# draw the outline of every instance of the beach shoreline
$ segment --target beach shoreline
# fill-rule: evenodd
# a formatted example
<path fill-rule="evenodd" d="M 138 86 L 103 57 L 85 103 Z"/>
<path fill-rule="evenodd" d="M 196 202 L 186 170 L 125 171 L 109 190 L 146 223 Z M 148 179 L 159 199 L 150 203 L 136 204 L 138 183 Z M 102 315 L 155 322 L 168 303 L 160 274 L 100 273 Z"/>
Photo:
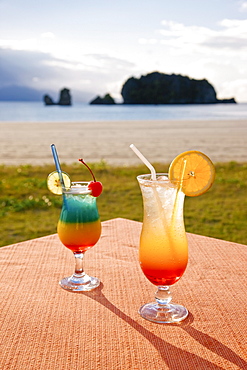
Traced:
<path fill-rule="evenodd" d="M 151 162 L 169 163 L 178 154 L 187 150 L 200 150 L 209 156 L 213 162 L 227 162 L 231 161 L 242 162 L 247 162 L 247 120 L 200 120 L 196 121 L 170 120 L 141 121 L 69 122 L 0 122 L 0 164 L 11 165 L 29 164 L 40 165 L 53 163 L 50 146 L 53 142 L 56 146 L 61 162 L 69 164 L 76 162 L 78 158 L 82 157 L 88 162 L 97 162 L 104 161 L 111 165 L 124 166 L 140 164 L 139 160 L 129 147 L 133 142 Z"/>

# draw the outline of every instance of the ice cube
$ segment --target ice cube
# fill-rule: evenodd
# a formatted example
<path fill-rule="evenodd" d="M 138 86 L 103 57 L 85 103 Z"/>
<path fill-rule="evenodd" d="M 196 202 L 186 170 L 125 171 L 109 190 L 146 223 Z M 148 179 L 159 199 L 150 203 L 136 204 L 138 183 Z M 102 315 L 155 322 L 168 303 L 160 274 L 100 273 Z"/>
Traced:
<path fill-rule="evenodd" d="M 167 176 L 163 175 L 158 177 L 157 176 L 157 181 L 160 181 L 169 180 Z"/>

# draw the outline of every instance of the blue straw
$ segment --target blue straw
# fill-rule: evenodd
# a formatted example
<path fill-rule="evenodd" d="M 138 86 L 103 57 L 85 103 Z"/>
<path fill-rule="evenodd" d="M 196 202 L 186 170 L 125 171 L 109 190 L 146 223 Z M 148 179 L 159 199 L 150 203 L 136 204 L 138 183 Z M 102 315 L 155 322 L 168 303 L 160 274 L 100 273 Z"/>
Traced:
<path fill-rule="evenodd" d="M 51 148 L 52 152 L 56 168 L 56 169 L 58 173 L 60 182 L 63 188 L 65 188 L 64 179 L 63 181 L 62 171 L 60 165 L 58 156 L 55 145 L 53 144 L 52 143 Z"/>

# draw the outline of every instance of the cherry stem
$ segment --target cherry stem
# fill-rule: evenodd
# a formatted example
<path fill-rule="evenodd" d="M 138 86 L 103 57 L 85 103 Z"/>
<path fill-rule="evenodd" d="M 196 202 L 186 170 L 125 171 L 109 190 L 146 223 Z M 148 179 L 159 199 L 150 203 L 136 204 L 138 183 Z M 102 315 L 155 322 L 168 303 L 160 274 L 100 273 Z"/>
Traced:
<path fill-rule="evenodd" d="M 78 159 L 79 161 L 87 167 L 91 174 L 93 178 L 94 182 L 96 182 L 95 176 L 94 175 L 92 171 L 89 166 L 85 163 L 83 159 Z"/>

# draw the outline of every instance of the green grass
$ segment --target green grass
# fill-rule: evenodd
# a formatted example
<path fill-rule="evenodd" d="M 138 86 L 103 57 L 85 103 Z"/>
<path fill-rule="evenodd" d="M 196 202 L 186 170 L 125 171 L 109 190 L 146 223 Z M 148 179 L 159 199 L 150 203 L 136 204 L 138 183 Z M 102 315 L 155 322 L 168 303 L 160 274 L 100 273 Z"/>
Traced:
<path fill-rule="evenodd" d="M 50 165 L 38 166 L 8 166 L 0 165 L 0 210 L 1 232 L 0 246 L 6 245 L 29 239 L 51 234 L 56 232 L 56 227 L 61 208 L 61 197 L 51 194 L 46 187 L 46 179 L 48 174 L 54 170 L 54 166 Z M 184 211 L 186 231 L 194 233 L 218 238 L 240 243 L 247 244 L 247 231 L 246 227 L 247 213 L 247 163 L 228 162 L 216 164 L 216 179 L 212 188 L 204 195 L 193 198 L 186 197 Z M 113 218 L 119 217 L 142 221 L 142 200 L 140 190 L 136 178 L 137 174 L 148 173 L 147 169 L 143 165 L 132 167 L 112 167 L 103 162 L 91 164 L 97 179 L 103 183 L 105 189 L 97 202 L 102 221 Z M 78 162 L 72 165 L 62 165 L 63 170 L 70 174 L 71 180 L 91 180 L 90 175 L 85 167 Z M 166 172 L 169 166 L 162 164 L 155 164 L 156 171 Z"/>

